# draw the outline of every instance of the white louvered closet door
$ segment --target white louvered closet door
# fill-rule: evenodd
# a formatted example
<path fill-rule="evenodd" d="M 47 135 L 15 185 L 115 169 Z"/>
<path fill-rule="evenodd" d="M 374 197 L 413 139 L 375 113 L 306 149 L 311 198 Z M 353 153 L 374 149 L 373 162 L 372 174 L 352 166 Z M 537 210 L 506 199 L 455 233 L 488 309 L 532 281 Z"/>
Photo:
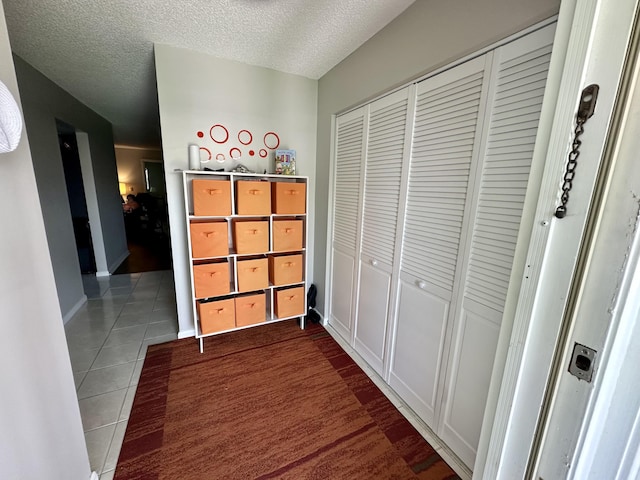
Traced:
<path fill-rule="evenodd" d="M 447 342 L 458 269 L 458 259 L 464 230 L 466 226 L 465 213 L 470 208 L 467 196 L 474 156 L 477 157 L 481 127 L 478 122 L 486 95 L 485 72 L 487 66 L 486 55 L 418 83 L 406 209 L 402 255 L 400 268 L 398 308 L 395 337 L 389 380 L 390 385 L 431 428 L 436 429 L 439 407 L 438 396 L 443 356 L 447 354 Z"/>
<path fill-rule="evenodd" d="M 496 50 L 494 54 L 490 96 L 488 102 L 486 125 L 486 142 L 483 146 L 477 189 L 474 193 L 470 241 L 464 257 L 463 280 L 460 285 L 461 307 L 456 315 L 445 398 L 446 406 L 439 432 L 441 437 L 469 467 L 473 467 L 482 424 L 484 411 L 515 250 L 548 70 L 555 25 L 551 25 Z"/>
<path fill-rule="evenodd" d="M 359 245 L 362 178 L 363 172 L 368 107 L 362 107 L 336 119 L 336 128 L 334 162 L 334 200 L 331 251 L 331 268 L 330 272 L 331 284 L 329 311 L 329 322 L 344 338 L 350 341 L 355 310 L 356 262 Z"/>
<path fill-rule="evenodd" d="M 374 102 L 370 106 L 366 156 L 362 221 L 362 236 L 359 263 L 359 284 L 356 328 L 354 348 L 379 374 L 383 375 L 384 356 L 391 296 L 392 275 L 396 248 L 397 225 L 403 163 L 408 147 L 405 141 L 406 137 L 409 87 Z"/>

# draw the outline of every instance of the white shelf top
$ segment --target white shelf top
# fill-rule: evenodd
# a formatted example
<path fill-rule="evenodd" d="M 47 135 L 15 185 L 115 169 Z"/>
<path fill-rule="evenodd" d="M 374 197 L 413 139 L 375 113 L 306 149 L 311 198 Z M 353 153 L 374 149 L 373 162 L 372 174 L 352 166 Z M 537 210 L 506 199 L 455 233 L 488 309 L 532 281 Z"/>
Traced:
<path fill-rule="evenodd" d="M 255 178 L 266 178 L 289 179 L 299 179 L 308 180 L 309 176 L 293 175 L 271 174 L 250 173 L 228 172 L 203 171 L 201 170 L 185 170 L 175 169 L 174 172 L 179 173 L 186 174 L 210 176 L 231 176 Z"/>

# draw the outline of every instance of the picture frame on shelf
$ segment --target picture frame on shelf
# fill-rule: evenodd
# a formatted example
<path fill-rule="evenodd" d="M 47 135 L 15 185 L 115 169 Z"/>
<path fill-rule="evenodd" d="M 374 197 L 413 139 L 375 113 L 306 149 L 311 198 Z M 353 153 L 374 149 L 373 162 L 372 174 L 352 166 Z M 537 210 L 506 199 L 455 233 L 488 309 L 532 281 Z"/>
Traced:
<path fill-rule="evenodd" d="M 288 149 L 278 149 L 275 153 L 275 173 L 283 175 L 296 175 L 296 151 Z"/>

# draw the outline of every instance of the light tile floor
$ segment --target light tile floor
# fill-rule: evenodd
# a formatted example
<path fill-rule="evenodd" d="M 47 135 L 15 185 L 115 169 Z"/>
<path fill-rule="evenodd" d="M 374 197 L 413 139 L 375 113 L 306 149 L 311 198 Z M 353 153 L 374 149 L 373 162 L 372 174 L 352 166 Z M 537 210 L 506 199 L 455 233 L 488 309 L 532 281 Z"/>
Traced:
<path fill-rule="evenodd" d="M 177 319 L 172 271 L 160 271 L 102 277 L 84 276 L 83 280 L 88 301 L 66 324 L 65 329 L 75 380 L 79 404 L 91 466 L 99 474 L 101 480 L 112 480 L 148 345 L 170 341 L 177 338 Z"/>

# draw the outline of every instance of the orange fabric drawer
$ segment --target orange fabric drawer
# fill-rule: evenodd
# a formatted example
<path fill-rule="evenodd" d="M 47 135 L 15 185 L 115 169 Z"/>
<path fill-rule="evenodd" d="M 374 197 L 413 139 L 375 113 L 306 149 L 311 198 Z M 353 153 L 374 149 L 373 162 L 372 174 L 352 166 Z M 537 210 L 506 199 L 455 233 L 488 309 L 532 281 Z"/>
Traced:
<path fill-rule="evenodd" d="M 268 265 L 268 258 L 259 258 L 261 259 L 242 260 L 238 260 L 237 267 L 238 291 L 243 292 L 265 289 L 269 287 Z"/>
<path fill-rule="evenodd" d="M 192 182 L 192 187 L 194 211 L 194 215 L 199 216 L 227 216 L 231 215 L 231 185 L 229 180 L 214 180 L 194 179 Z"/>
<path fill-rule="evenodd" d="M 269 182 L 255 181 L 236 181 L 236 190 L 237 214 L 242 215 L 271 215 L 271 203 L 270 186 Z"/>
<path fill-rule="evenodd" d="M 271 186 L 272 190 L 272 205 L 273 213 L 280 214 L 302 214 L 306 213 L 306 183 L 280 182 L 272 182 Z"/>
<path fill-rule="evenodd" d="M 269 277 L 272 285 L 284 285 L 301 282 L 303 277 L 303 257 L 300 253 L 296 255 L 276 256 L 269 257 Z"/>
<path fill-rule="evenodd" d="M 275 291 L 275 313 L 278 318 L 283 318 L 300 315 L 301 316 L 305 314 L 304 309 L 304 287 L 295 287 Z"/>
<path fill-rule="evenodd" d="M 223 295 L 230 293 L 230 286 L 229 263 L 225 262 L 196 265 L 193 266 L 195 297 L 202 298 Z"/>
<path fill-rule="evenodd" d="M 236 297 L 235 300 L 236 327 L 240 327 L 266 322 L 266 295 L 262 292 L 261 294 L 240 296 Z"/>
<path fill-rule="evenodd" d="M 192 258 L 205 258 L 210 257 L 225 256 L 229 254 L 228 235 L 228 227 L 226 221 L 217 222 L 197 223 L 194 222 L 190 223 Z"/>
<path fill-rule="evenodd" d="M 234 243 L 236 253 L 241 254 L 263 253 L 269 251 L 269 221 L 234 221 L 233 225 Z"/>
<path fill-rule="evenodd" d="M 235 303 L 233 298 L 209 302 L 197 302 L 198 315 L 200 319 L 201 333 L 206 334 L 227 330 L 235 328 Z"/>
<path fill-rule="evenodd" d="M 303 247 L 303 220 L 273 220 L 273 251 L 290 251 L 301 250 Z"/>

